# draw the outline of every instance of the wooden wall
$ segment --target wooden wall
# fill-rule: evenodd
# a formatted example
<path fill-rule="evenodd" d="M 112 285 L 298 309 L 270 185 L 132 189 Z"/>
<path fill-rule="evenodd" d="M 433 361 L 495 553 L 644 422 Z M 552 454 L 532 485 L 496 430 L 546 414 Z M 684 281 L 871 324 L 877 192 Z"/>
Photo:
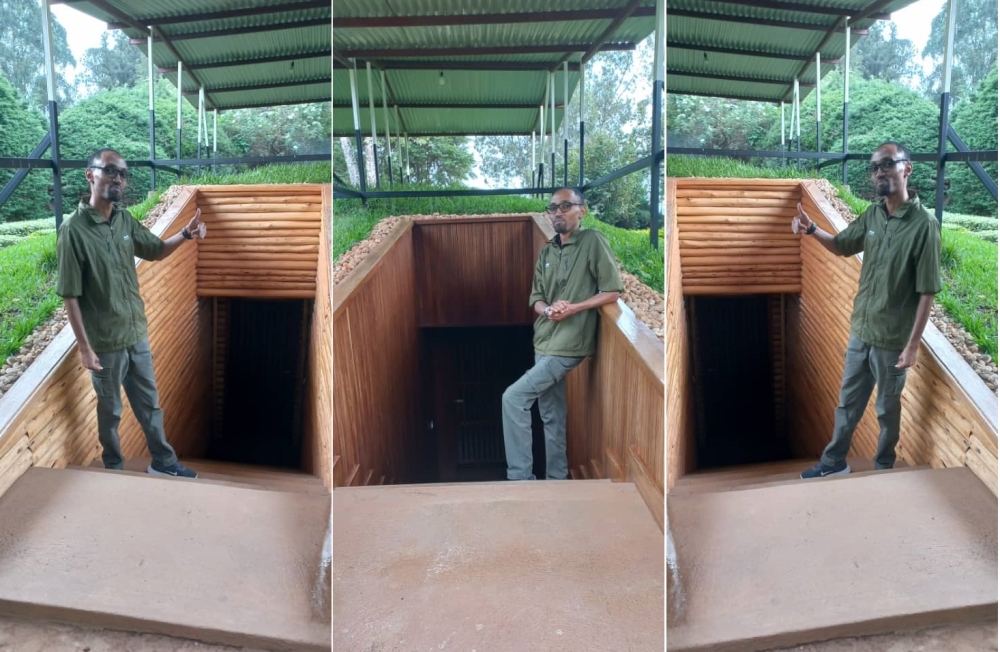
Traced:
<path fill-rule="evenodd" d="M 663 502 L 665 485 L 664 464 L 664 398 L 665 388 L 664 345 L 620 299 L 617 304 L 601 307 L 598 329 L 598 349 L 594 356 L 572 371 L 567 378 L 567 454 L 573 476 L 579 478 L 610 478 L 614 480 L 634 482 L 661 529 L 664 525 Z M 554 234 L 547 220 L 535 217 L 534 257 Z"/>
<path fill-rule="evenodd" d="M 420 433 L 419 335 L 417 320 L 417 287 L 414 271 L 414 236 L 412 220 L 406 220 L 372 250 L 365 260 L 333 289 L 333 346 L 334 376 L 333 485 L 339 486 L 401 482 L 409 475 L 411 464 L 418 458 L 416 446 Z"/>
<path fill-rule="evenodd" d="M 791 232 L 790 227 L 800 195 L 799 184 L 796 180 L 750 180 L 676 179 L 675 213 L 680 243 L 680 257 L 684 294 L 695 295 L 796 293 L 801 290 L 801 260 L 799 250 L 799 236 Z"/>
<path fill-rule="evenodd" d="M 420 327 L 465 326 L 496 326 L 534 323 L 535 315 L 528 303 L 536 258 L 533 253 L 533 226 L 527 215 L 472 217 L 465 219 L 415 218 L 414 237 L 415 272 L 418 291 L 418 319 Z"/>
<path fill-rule="evenodd" d="M 818 456 L 830 440 L 849 333 L 849 321 L 860 273 L 861 259 L 856 256 L 845 258 L 831 255 L 810 237 L 802 242 L 803 278 L 801 297 L 790 299 L 788 338 L 788 419 L 792 440 L 799 445 L 798 455 Z M 903 409 L 899 455 L 910 465 L 930 464 L 935 467 L 968 466 L 997 494 L 997 399 L 932 324 L 928 323 L 915 366 L 910 370 L 902 399 Z M 837 233 L 847 225 L 812 182 L 803 182 L 803 206 L 820 228 Z M 873 397 L 855 435 L 850 455 L 873 458 L 879 433 Z"/>
<path fill-rule="evenodd" d="M 667 179 L 667 217 L 665 226 L 666 320 L 667 417 L 666 428 L 666 489 L 671 488 L 678 478 L 693 470 L 695 465 L 694 416 L 690 346 L 682 280 L 682 261 L 680 248 L 676 196 L 678 179 Z"/>
<path fill-rule="evenodd" d="M 209 234 L 198 246 L 197 276 L 199 296 L 262 298 L 314 298 L 316 289 L 317 259 L 320 250 L 321 184 L 286 184 L 280 185 L 224 186 L 199 186 L 197 201 Z"/>
<path fill-rule="evenodd" d="M 197 298 L 194 273 L 197 249 L 189 243 L 164 262 L 140 262 L 137 267 L 141 292 L 146 305 L 155 369 L 168 439 L 181 456 L 198 455 L 210 427 L 211 385 L 211 307 L 207 300 Z M 57 467 L 88 464 L 101 455 L 96 430 L 96 401 L 89 373 L 82 368 L 73 332 L 68 325 L 0 401 L 0 494 L 30 466 Z M 154 231 L 163 238 L 176 234 L 190 220 L 195 210 L 195 190 L 184 189 Z M 125 457 L 148 456 L 144 437 L 123 395 L 124 408 L 119 432 Z"/>
<path fill-rule="evenodd" d="M 332 461 L 333 453 L 333 348 L 332 273 L 332 187 L 324 186 L 322 190 L 320 241 L 321 246 L 316 277 L 316 290 L 310 329 L 305 397 L 305 427 L 303 468 L 322 479 L 327 488 L 333 489 Z"/>

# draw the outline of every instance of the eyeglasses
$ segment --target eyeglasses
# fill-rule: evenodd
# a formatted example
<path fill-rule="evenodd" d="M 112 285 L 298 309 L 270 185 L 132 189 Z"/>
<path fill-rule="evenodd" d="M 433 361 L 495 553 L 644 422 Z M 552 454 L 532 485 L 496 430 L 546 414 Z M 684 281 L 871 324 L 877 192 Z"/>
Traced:
<path fill-rule="evenodd" d="M 891 171 L 897 163 L 909 161 L 905 158 L 903 159 L 888 159 L 880 161 L 879 163 L 871 164 L 869 169 L 872 176 L 876 175 L 879 170 L 887 173 Z"/>
<path fill-rule="evenodd" d="M 583 203 L 576 203 L 565 201 L 559 204 L 551 204 L 547 206 L 546 211 L 547 213 L 552 214 L 556 213 L 558 209 L 564 213 L 570 210 L 571 207 L 576 206 L 583 206 Z"/>
<path fill-rule="evenodd" d="M 89 166 L 89 169 L 97 169 L 102 170 L 104 174 L 112 178 L 118 177 L 127 182 L 130 177 L 130 173 L 126 168 L 125 170 L 114 167 L 98 166 Z"/>

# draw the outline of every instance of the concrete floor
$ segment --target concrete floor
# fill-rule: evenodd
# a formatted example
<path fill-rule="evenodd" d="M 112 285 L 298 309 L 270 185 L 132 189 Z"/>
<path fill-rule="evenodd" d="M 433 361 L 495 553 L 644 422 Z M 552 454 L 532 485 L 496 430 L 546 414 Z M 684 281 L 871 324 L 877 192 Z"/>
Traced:
<path fill-rule="evenodd" d="M 10 616 L 181 637 L 213 643 L 291 650 L 329 650 L 330 631 L 328 615 L 317 613 L 314 596 L 329 513 L 330 496 L 275 491 L 105 471 L 31 468 L 0 499 L 0 613 Z"/>
<path fill-rule="evenodd" d="M 840 637 L 871 634 L 997 618 L 997 498 L 966 468 L 885 473 L 805 482 L 736 491 L 667 496 L 668 520 L 676 550 L 677 580 L 668 623 L 671 650 L 710 650 L 714 652 L 764 650 Z"/>
<path fill-rule="evenodd" d="M 955 625 L 922 630 L 864 637 L 853 637 L 776 649 L 769 652 L 996 652 L 998 648 L 998 626 L 996 620 L 990 622 Z"/>
<path fill-rule="evenodd" d="M 633 484 L 602 481 L 544 481 L 340 488 L 333 492 L 333 649 L 339 652 L 390 652 L 528 650 L 563 651 L 662 650 L 664 638 L 663 536 Z"/>

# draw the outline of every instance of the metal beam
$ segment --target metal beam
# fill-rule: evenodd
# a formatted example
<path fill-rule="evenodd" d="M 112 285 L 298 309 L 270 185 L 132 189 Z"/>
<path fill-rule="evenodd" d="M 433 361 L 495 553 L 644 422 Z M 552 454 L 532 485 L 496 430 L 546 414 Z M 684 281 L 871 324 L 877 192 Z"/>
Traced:
<path fill-rule="evenodd" d="M 768 58 L 798 61 L 812 61 L 813 52 L 797 54 L 755 51 L 738 48 L 729 48 L 725 47 L 701 45 L 693 43 L 687 43 L 668 39 L 667 46 L 669 48 L 726 54 L 732 54 L 740 56 L 748 56 L 762 58 Z M 840 64 L 840 59 L 821 59 L 823 64 Z"/>
<path fill-rule="evenodd" d="M 165 42 L 168 37 L 170 41 L 176 41 L 244 35 L 253 34 L 327 25 L 329 21 L 328 17 L 269 24 L 252 25 L 197 32 L 170 34 L 169 37 L 165 36 L 161 29 L 157 28 L 160 36 L 154 38 L 154 42 Z M 145 42 L 145 39 L 130 39 L 131 45 L 139 45 Z"/>
<path fill-rule="evenodd" d="M 295 54 L 289 54 L 244 58 L 232 61 L 193 64 L 185 62 L 185 69 L 189 71 L 194 70 L 201 70 L 240 66 L 301 60 L 331 57 L 331 52 L 329 48 L 302 52 Z M 174 68 L 158 68 L 161 73 L 167 73 L 172 72 Z"/>
<path fill-rule="evenodd" d="M 313 9 L 324 9 L 329 10 L 331 5 L 329 0 L 310 0 L 288 3 L 270 3 L 248 8 L 193 14 L 187 14 L 154 18 L 136 17 L 136 21 L 144 25 L 156 26 L 185 23 L 201 22 L 248 16 L 249 15 L 258 16 L 266 14 L 297 11 Z M 108 24 L 108 30 L 122 30 L 132 25 L 125 22 L 113 22 Z"/>
<path fill-rule="evenodd" d="M 220 93 L 262 90 L 278 88 L 293 87 L 315 84 L 330 84 L 332 80 L 330 76 L 326 76 L 321 78 L 296 80 L 254 85 L 227 87 L 220 86 L 214 87 L 205 87 L 205 93 L 211 92 Z M 191 90 L 187 91 L 183 91 L 183 95 L 196 95 L 200 92 L 197 90 Z"/>
<path fill-rule="evenodd" d="M 486 56 L 532 54 L 545 54 L 569 52 L 586 52 L 592 45 L 586 44 L 579 44 L 504 46 L 482 47 L 426 48 L 374 49 L 364 49 L 344 51 L 340 51 L 344 57 L 366 60 L 380 59 L 393 57 L 456 56 Z M 636 44 L 631 42 L 606 44 L 599 51 L 632 51 L 636 50 Z"/>
<path fill-rule="evenodd" d="M 22 180 L 28 175 L 30 168 L 19 168 L 0 192 L 0 205 L 1 207 L 17 188 Z M 29 159 L 39 159 L 49 147 L 50 143 L 50 135 L 47 131 L 37 146 L 33 149 L 29 155 Z M 48 164 L 42 167 L 51 167 L 52 161 L 44 161 Z"/>
<path fill-rule="evenodd" d="M 303 99 L 300 100 L 276 102 L 272 101 L 247 104 L 241 104 L 229 106 L 219 106 L 215 108 L 220 111 L 235 110 L 249 108 L 257 108 L 281 106 L 288 106 L 319 103 L 328 103 L 330 99 Z"/>
<path fill-rule="evenodd" d="M 684 9 L 671 9 L 669 12 L 671 17 L 686 17 L 712 21 L 727 22 L 803 30 L 818 31 L 827 31 L 830 26 L 826 24 L 810 23 L 745 16 Z M 859 34 L 867 34 L 869 30 L 854 30 Z M 843 28 L 838 26 L 838 31 L 843 32 Z"/>
<path fill-rule="evenodd" d="M 744 77 L 733 75 L 724 75 L 693 71 L 686 71 L 673 68 L 668 68 L 668 75 L 672 75 L 690 77 L 742 82 L 781 85 L 793 84 L 795 80 L 772 78 L 758 78 Z M 800 87 L 814 87 L 815 83 L 799 82 Z"/>
<path fill-rule="evenodd" d="M 602 50 L 603 46 L 608 42 L 624 22 L 637 10 L 644 0 L 632 0 L 610 24 L 592 45 L 585 52 L 581 60 L 584 63 L 588 63 L 592 57 Z"/>
<path fill-rule="evenodd" d="M 709 92 L 699 92 L 693 91 L 672 89 L 667 88 L 668 95 L 687 95 L 703 97 L 711 97 L 747 101 L 765 102 L 773 104 L 781 101 L 779 97 L 749 96 L 721 95 L 717 93 Z M 668 83 L 670 78 L 668 73 Z"/>
<path fill-rule="evenodd" d="M 786 2 L 779 0 L 707 0 L 720 4 L 729 4 L 747 7 L 775 9 L 785 12 L 790 12 L 825 15 L 844 17 L 854 14 L 851 10 L 842 8 L 821 6 L 794 2 Z M 891 20 L 891 14 L 879 13 L 868 16 L 877 20 Z M 673 13 L 672 9 L 667 13 Z"/>
<path fill-rule="evenodd" d="M 533 103 L 464 103 L 457 102 L 453 103 L 394 103 L 398 108 L 405 109 L 503 109 L 526 110 L 537 110 L 538 105 Z M 352 104 L 345 102 L 332 103 L 332 108 L 351 108 Z M 556 105 L 556 109 L 564 109 L 564 105 L 560 103 Z"/>
<path fill-rule="evenodd" d="M 331 20 L 333 29 L 400 27 L 421 27 L 527 23 L 615 20 L 620 14 L 620 9 L 580 10 L 531 12 L 516 12 L 492 14 L 466 14 L 407 16 L 336 17 Z M 633 13 L 633 17 L 655 17 L 655 7 L 640 7 Z"/>
<path fill-rule="evenodd" d="M 380 59 L 371 61 L 373 65 L 386 70 L 433 70 L 498 71 L 506 71 L 517 72 L 526 71 L 531 72 L 538 71 L 542 72 L 551 70 L 557 63 L 514 62 L 476 61 L 415 61 Z M 576 62 L 569 62 L 569 70 L 577 73 L 580 69 L 580 64 Z M 335 65 L 345 69 L 350 67 L 335 59 Z"/>

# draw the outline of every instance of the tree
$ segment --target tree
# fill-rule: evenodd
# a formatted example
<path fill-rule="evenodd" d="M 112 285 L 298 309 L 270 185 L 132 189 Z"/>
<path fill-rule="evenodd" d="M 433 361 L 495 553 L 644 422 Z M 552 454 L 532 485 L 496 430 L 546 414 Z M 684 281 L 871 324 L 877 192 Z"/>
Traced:
<path fill-rule="evenodd" d="M 329 154 L 331 150 L 330 129 L 330 106 L 327 102 L 234 110 L 220 115 L 220 129 L 226 132 L 236 148 L 244 152 L 248 156 L 276 156 L 318 154 Z"/>
<path fill-rule="evenodd" d="M 35 108 L 26 106 L 8 80 L 0 73 L 0 157 L 26 157 L 39 142 L 47 131 L 47 122 Z M 22 181 L 13 195 L 0 208 L 0 222 L 40 218 L 45 215 L 47 192 L 52 176 L 49 170 L 39 169 L 30 172 Z M 0 168 L 0 190 L 14 176 L 16 170 Z"/>
<path fill-rule="evenodd" d="M 952 124 L 955 130 L 971 150 L 996 150 L 998 145 L 998 79 L 997 66 L 995 65 L 972 96 L 958 105 L 954 111 Z M 949 194 L 950 200 L 949 209 L 956 212 L 997 217 L 997 202 L 965 163 L 948 163 L 945 168 L 950 181 Z M 997 162 L 982 164 L 993 180 L 997 180 Z"/>
<path fill-rule="evenodd" d="M 989 73 L 997 61 L 998 39 L 998 7 L 995 0 L 955 0 L 960 2 L 956 14 L 952 84 L 951 90 L 953 105 L 971 93 Z M 932 20 L 930 37 L 922 53 L 923 57 L 931 57 L 935 62 L 935 69 L 925 80 L 924 93 L 936 103 L 941 92 L 945 30 L 948 2 Z"/>
<path fill-rule="evenodd" d="M 762 137 L 773 120 L 773 106 L 766 103 L 718 98 L 678 95 L 668 95 L 667 101 L 668 147 L 699 147 L 721 149 L 751 149 Z"/>
<path fill-rule="evenodd" d="M 409 182 L 421 185 L 448 186 L 461 183 L 467 180 L 471 175 L 475 160 L 474 156 L 468 147 L 468 139 L 464 137 L 410 137 L 408 140 Z M 399 168 L 399 154 L 394 149 L 394 167 Z M 379 155 L 384 169 L 384 152 L 380 149 Z"/>
<path fill-rule="evenodd" d="M 140 51 L 129 43 L 129 38 L 121 31 L 115 31 L 112 36 L 107 32 L 102 34 L 100 47 L 87 49 L 83 63 L 85 70 L 82 81 L 98 90 L 108 90 L 119 87 L 133 87 L 141 82 L 145 82 L 147 77 L 146 62 Z"/>
<path fill-rule="evenodd" d="M 916 63 L 918 58 L 915 48 L 910 40 L 898 38 L 896 23 L 877 21 L 869 29 L 868 35 L 857 42 L 852 51 L 852 67 L 866 79 L 879 79 L 907 86 L 919 81 L 921 71 Z"/>
<path fill-rule="evenodd" d="M 0 71 L 21 96 L 40 109 L 44 109 L 47 96 L 45 85 L 45 59 L 42 32 L 42 11 L 38 0 L 1 0 L 0 5 Z M 68 46 L 66 32 L 63 26 L 52 16 L 53 55 L 57 78 L 57 92 L 61 103 L 70 104 L 73 98 L 70 85 L 65 81 L 65 67 L 77 64 Z"/>

